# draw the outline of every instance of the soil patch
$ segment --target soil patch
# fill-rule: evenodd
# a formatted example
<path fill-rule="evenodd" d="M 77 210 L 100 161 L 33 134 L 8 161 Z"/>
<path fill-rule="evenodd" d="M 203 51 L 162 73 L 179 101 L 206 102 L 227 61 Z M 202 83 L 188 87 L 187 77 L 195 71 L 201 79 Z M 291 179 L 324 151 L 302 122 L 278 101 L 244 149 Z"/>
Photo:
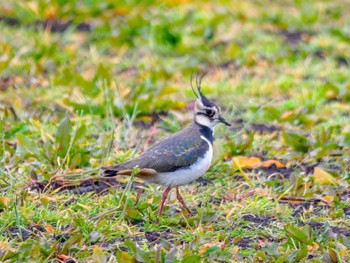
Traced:
<path fill-rule="evenodd" d="M 269 176 L 273 176 L 280 177 L 286 179 L 290 178 L 291 174 L 296 170 L 292 167 L 288 168 L 279 168 L 274 164 L 268 167 L 260 167 L 256 169 L 253 170 L 256 171 L 260 171 L 269 177 Z"/>
<path fill-rule="evenodd" d="M 208 202 L 216 205 L 219 206 L 223 200 L 224 199 L 214 197 L 212 196 Z"/>
<path fill-rule="evenodd" d="M 28 239 L 32 236 L 36 236 L 40 234 L 40 233 L 47 232 L 42 226 L 38 225 L 34 225 L 27 228 L 21 228 L 21 229 L 13 227 L 9 227 L 9 228 L 4 230 L 5 235 L 10 238 L 13 239 L 17 238 L 24 241 Z"/>
<path fill-rule="evenodd" d="M 251 237 L 229 237 L 230 241 L 241 248 L 244 249 L 252 248 L 254 246 L 251 243 L 255 240 Z"/>
<path fill-rule="evenodd" d="M 272 219 L 266 216 L 258 215 L 248 214 L 241 217 L 246 221 L 248 221 L 252 223 L 257 224 L 261 226 L 267 226 L 275 219 Z"/>
<path fill-rule="evenodd" d="M 302 31 L 296 31 L 292 32 L 287 30 L 282 30 L 278 32 L 281 36 L 283 36 L 286 42 L 287 43 L 293 46 L 295 46 L 299 44 L 300 42 L 304 42 L 311 37 L 314 33 Z"/>
<path fill-rule="evenodd" d="M 200 177 L 194 181 L 196 183 L 200 186 L 206 186 L 212 184 L 212 180 L 211 180 L 207 178 Z"/>
<path fill-rule="evenodd" d="M 147 231 L 145 233 L 145 237 L 148 242 L 153 242 L 151 243 L 159 244 L 161 239 L 168 240 L 166 241 L 172 240 L 173 236 L 170 230 L 169 229 L 163 232 L 159 232 Z"/>
<path fill-rule="evenodd" d="M 346 227 L 342 227 L 334 226 L 335 227 L 330 226 L 329 228 L 332 232 L 336 234 L 340 234 L 348 237 L 349 235 L 350 237 L 350 228 Z M 313 230 L 325 231 L 326 229 L 326 225 L 320 222 L 314 221 L 307 222 Z"/>
<path fill-rule="evenodd" d="M 305 200 L 301 201 L 295 200 L 286 200 L 282 199 L 278 201 L 281 203 L 287 203 L 293 210 L 292 217 L 295 217 L 301 215 L 312 207 L 312 214 L 315 215 L 321 215 L 323 210 L 328 209 L 329 205 L 325 203 L 320 200 L 314 199 L 316 200 Z"/>
<path fill-rule="evenodd" d="M 277 132 L 281 131 L 281 127 L 273 125 L 269 125 L 263 124 L 254 123 L 250 125 L 250 130 L 254 131 L 260 134 L 267 133 L 272 133 L 277 131 Z"/>
<path fill-rule="evenodd" d="M 337 64 L 340 66 L 342 66 L 346 67 L 350 66 L 350 58 L 342 57 L 343 56 L 339 56 L 335 59 L 337 60 Z"/>
<path fill-rule="evenodd" d="M 38 21 L 33 23 L 27 24 L 23 24 L 24 26 L 26 25 L 30 27 L 34 27 L 36 29 L 42 29 L 49 30 L 52 32 L 63 32 L 65 31 L 72 26 L 76 28 L 74 29 L 77 31 L 83 32 L 87 32 L 91 31 L 92 26 L 87 23 L 83 22 L 78 24 L 74 24 L 73 21 L 63 22 L 64 21 L 54 20 L 45 20 L 43 21 Z M 0 17 L 0 22 L 4 23 L 8 26 L 21 26 L 22 24 L 20 20 L 16 18 L 12 17 Z"/>
<path fill-rule="evenodd" d="M 82 180 L 80 184 L 77 182 L 70 182 L 69 180 L 65 181 L 56 181 L 48 183 L 44 183 L 36 181 L 31 183 L 31 189 L 34 190 L 42 191 L 50 189 L 60 189 L 61 192 L 66 190 L 70 191 L 75 194 L 80 194 L 92 192 L 96 192 L 98 194 L 106 193 L 109 188 L 115 187 L 119 187 L 123 189 L 125 188 L 127 184 L 119 182 L 116 178 L 110 177 L 102 177 L 104 178 L 96 179 L 94 178 Z M 136 182 L 132 182 L 132 188 L 137 188 L 143 184 Z"/>

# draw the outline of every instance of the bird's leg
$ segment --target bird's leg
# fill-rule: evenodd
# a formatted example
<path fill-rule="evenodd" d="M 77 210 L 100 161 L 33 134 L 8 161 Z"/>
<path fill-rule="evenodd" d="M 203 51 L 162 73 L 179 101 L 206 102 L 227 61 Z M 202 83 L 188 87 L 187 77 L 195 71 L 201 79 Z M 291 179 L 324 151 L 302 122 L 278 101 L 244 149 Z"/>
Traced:
<path fill-rule="evenodd" d="M 176 192 L 177 198 L 179 201 L 191 216 L 193 216 L 192 212 L 191 212 L 185 203 L 181 195 L 180 194 L 178 186 L 176 186 Z"/>
<path fill-rule="evenodd" d="M 169 187 L 167 187 L 164 191 L 162 195 L 162 200 L 159 210 L 158 216 L 160 216 L 162 213 L 164 204 L 171 189 L 170 185 Z"/>
<path fill-rule="evenodd" d="M 143 192 L 143 189 L 141 188 L 140 187 L 136 195 L 136 200 L 134 204 L 134 207 L 136 207 L 139 201 L 140 197 Z"/>

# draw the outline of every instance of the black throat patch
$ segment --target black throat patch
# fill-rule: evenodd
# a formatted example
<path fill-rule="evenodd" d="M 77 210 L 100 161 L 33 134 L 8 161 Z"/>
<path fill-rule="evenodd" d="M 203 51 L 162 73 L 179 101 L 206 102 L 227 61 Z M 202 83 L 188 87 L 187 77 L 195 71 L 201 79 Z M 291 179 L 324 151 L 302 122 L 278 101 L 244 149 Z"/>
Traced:
<path fill-rule="evenodd" d="M 198 124 L 201 126 L 200 131 L 201 135 L 205 137 L 211 144 L 213 144 L 214 136 L 213 138 L 213 133 L 212 129 L 209 128 L 209 127 Z"/>

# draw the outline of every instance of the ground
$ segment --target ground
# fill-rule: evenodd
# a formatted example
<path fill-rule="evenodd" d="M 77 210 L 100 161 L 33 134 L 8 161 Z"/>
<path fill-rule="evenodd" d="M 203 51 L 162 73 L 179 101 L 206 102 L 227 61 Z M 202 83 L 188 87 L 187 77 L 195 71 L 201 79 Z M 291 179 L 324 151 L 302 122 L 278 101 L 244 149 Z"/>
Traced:
<path fill-rule="evenodd" d="M 350 69 L 349 4 L 347 0 L 325 1 L 223 1 L 104 1 L 15 0 L 0 4 L 0 139 L 0 262 L 285 262 L 350 262 Z M 193 119 L 194 96 L 191 88 L 190 75 L 207 72 L 203 82 L 203 92 L 221 106 L 224 117 L 232 123 L 232 127 L 218 126 L 215 132 L 215 157 L 209 171 L 202 178 L 179 189 L 194 215 L 187 215 L 172 192 L 161 217 L 156 217 L 163 188 L 127 178 L 102 178 L 98 167 L 124 161 L 138 154 L 160 138 L 184 127 Z M 135 195 L 139 187 L 144 189 L 139 204 L 134 208 Z"/>

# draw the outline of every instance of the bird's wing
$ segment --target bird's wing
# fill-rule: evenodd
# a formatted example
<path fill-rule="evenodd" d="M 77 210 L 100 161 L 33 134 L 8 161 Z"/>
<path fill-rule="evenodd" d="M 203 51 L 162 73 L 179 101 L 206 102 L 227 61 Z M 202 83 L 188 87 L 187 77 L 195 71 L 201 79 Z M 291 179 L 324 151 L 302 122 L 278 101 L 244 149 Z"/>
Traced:
<path fill-rule="evenodd" d="M 106 167 L 103 169 L 105 175 L 114 174 L 123 174 L 126 170 L 130 174 L 133 168 L 137 166 L 142 170 L 146 171 L 146 175 L 150 174 L 175 171 L 183 167 L 189 166 L 195 162 L 199 158 L 203 157 L 209 147 L 208 143 L 199 136 L 195 136 L 196 139 L 185 133 L 179 134 L 179 133 L 165 138 L 150 148 L 134 159 L 111 167 Z"/>

